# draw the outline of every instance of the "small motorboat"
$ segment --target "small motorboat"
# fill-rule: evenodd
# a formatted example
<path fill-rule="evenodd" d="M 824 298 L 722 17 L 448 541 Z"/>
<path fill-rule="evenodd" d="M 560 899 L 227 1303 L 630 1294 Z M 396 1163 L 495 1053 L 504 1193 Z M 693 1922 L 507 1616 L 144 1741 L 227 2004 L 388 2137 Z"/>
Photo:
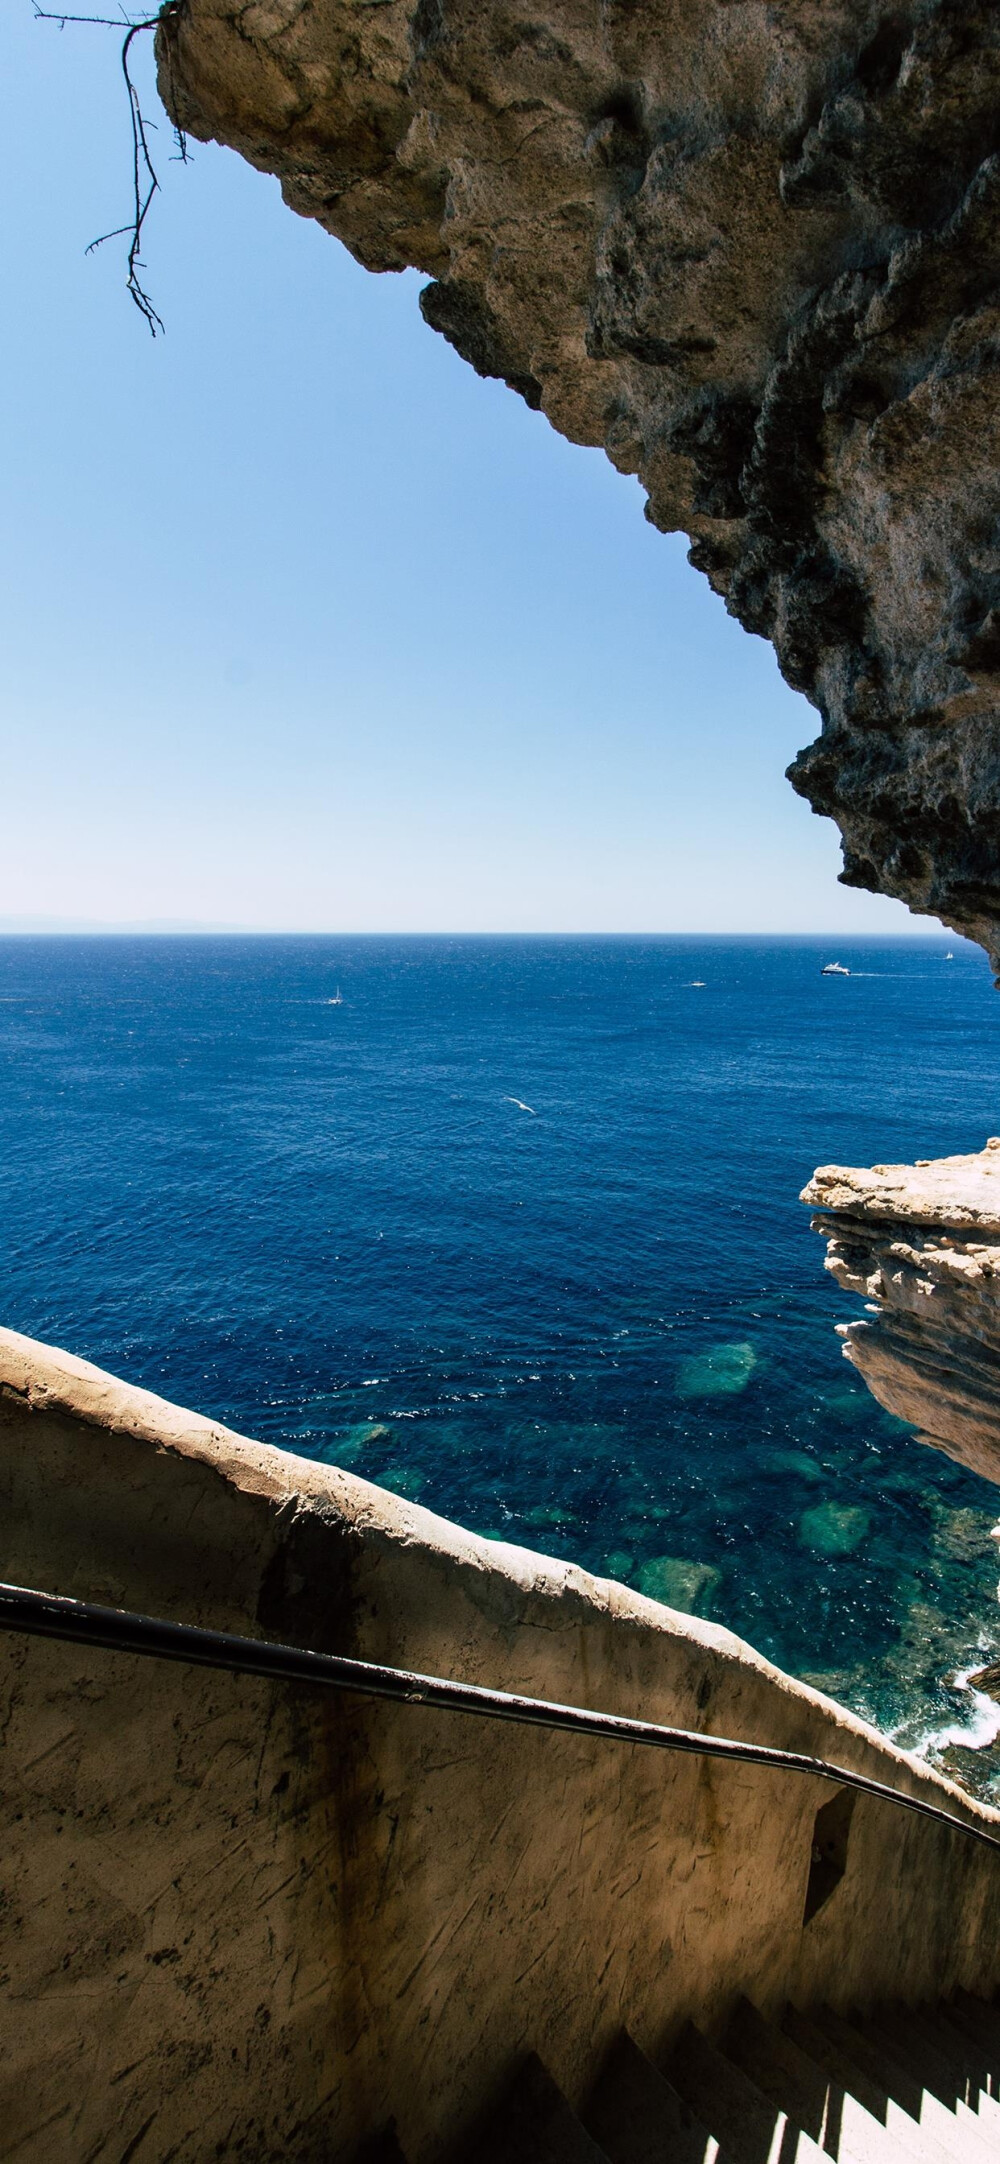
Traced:
<path fill-rule="evenodd" d="M 824 964 L 821 970 L 822 975 L 832 975 L 844 977 L 849 977 L 851 973 L 848 967 L 837 962 Z"/>

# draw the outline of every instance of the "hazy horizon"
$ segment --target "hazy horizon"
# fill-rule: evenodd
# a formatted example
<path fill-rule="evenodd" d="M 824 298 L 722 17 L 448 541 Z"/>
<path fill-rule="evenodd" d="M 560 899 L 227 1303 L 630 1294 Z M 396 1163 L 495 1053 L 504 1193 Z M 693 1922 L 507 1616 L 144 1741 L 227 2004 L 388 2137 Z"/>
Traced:
<path fill-rule="evenodd" d="M 928 919 L 907 927 L 888 930 L 847 931 L 829 926 L 795 930 L 777 927 L 679 928 L 634 927 L 610 929 L 585 925 L 570 929 L 545 927 L 472 929 L 451 925 L 417 927 L 401 925 L 368 929 L 330 926 L 217 923 L 181 919 L 118 921 L 31 916 L 0 916 L 0 937 L 159 937 L 312 938 L 351 940 L 405 938 L 419 939 L 660 940 L 840 940 L 845 944 L 890 944 L 896 941 L 927 939 L 944 944 L 952 941 L 979 952 L 974 943 Z"/>

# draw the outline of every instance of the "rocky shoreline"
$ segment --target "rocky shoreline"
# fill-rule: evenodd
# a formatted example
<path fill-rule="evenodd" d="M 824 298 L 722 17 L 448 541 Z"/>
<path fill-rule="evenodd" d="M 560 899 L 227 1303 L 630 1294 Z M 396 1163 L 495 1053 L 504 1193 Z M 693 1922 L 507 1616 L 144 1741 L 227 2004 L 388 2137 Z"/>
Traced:
<path fill-rule="evenodd" d="M 800 1198 L 815 1211 L 813 1226 L 827 1242 L 826 1267 L 842 1288 L 865 1299 L 870 1319 L 838 1325 L 846 1355 L 884 1409 L 915 1426 L 918 1438 L 996 1485 L 1000 1485 L 1000 1138 L 993 1137 L 981 1152 L 913 1163 L 860 1168 L 831 1165 L 819 1168 Z M 956 1686 L 970 1698 L 969 1730 L 926 1740 L 937 1762 L 979 1794 L 990 1794 L 1000 1773 L 1000 1735 L 993 1728 L 988 1701 L 1000 1699 L 1000 1661 L 957 1675 Z M 1000 1525 L 990 1536 L 1000 1542 Z"/>
<path fill-rule="evenodd" d="M 981 1152 L 912 1164 L 855 1168 L 832 1165 L 819 1168 L 800 1198 L 816 1212 L 812 1224 L 828 1242 L 826 1266 L 841 1287 L 864 1298 L 873 1319 L 840 1326 L 846 1355 L 883 1407 L 916 1426 L 922 1439 L 995 1484 L 1000 1484 L 1000 1138 L 992 1138 Z"/>

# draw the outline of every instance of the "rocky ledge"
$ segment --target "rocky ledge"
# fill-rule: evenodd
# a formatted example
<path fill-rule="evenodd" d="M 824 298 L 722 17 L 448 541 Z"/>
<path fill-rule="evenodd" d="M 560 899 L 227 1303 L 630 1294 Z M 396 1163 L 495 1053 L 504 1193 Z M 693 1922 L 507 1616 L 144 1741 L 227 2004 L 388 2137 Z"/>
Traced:
<path fill-rule="evenodd" d="M 907 1165 L 878 1165 L 867 1169 L 830 1166 L 819 1168 L 801 1196 L 815 1210 L 814 1227 L 829 1241 L 826 1266 L 842 1287 L 865 1298 L 874 1319 L 841 1326 L 845 1352 L 882 1405 L 919 1428 L 922 1439 L 1000 1485 L 1000 1138 L 992 1138 L 982 1152 Z"/>
<path fill-rule="evenodd" d="M 744 0 L 483 0 L 166 0 L 158 35 L 161 92 L 174 120 L 193 136 L 227 143 L 280 180 L 288 204 L 336 234 L 369 269 L 426 271 L 423 314 L 481 374 L 502 378 L 573 441 L 604 446 L 621 471 L 640 475 L 653 524 L 692 536 L 692 558 L 747 629 L 773 640 L 785 677 L 820 709 L 823 734 L 790 769 L 795 788 L 842 827 L 846 883 L 895 895 L 983 943 L 1000 967 L 1000 395 L 1000 13 L 993 0 Z"/>

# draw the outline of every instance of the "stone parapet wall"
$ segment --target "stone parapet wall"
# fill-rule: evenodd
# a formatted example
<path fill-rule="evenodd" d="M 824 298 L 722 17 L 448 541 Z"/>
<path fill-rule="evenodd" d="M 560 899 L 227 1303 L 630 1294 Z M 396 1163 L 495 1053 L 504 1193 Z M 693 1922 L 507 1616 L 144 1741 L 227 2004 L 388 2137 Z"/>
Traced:
<path fill-rule="evenodd" d="M 712 2027 L 742 1989 L 764 2007 L 928 1997 L 959 1984 L 988 1994 L 1000 1983 L 1000 1858 L 959 1835 L 864 1797 L 856 1803 L 843 1880 L 804 1924 L 815 1815 L 832 1791 L 811 1780 L 39 1641 L 3 1640 L 5 1967 L 2 2151 L 23 2164 L 68 2164 L 111 2156 L 152 2164 L 219 2157 L 335 2164 L 393 2120 L 411 2164 L 442 2156 L 469 2130 L 523 2050 L 536 2048 L 574 2101 L 622 2025 L 656 2056 L 688 2014 Z M 248 1441 L 33 1341 L 0 1331 L 0 1466 L 4 1578 L 50 1590 L 808 1752 L 866 1772 L 993 1827 L 999 1820 L 729 1634 L 564 1564 L 477 1537 L 350 1476 Z"/>

